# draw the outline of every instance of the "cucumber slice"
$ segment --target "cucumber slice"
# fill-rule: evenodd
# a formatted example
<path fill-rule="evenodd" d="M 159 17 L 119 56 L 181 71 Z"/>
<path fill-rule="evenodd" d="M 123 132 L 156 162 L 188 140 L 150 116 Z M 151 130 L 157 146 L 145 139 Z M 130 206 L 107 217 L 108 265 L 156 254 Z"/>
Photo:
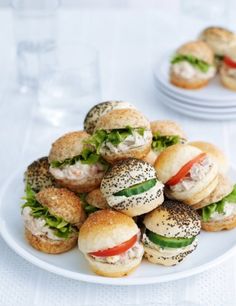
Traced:
<path fill-rule="evenodd" d="M 150 241 L 162 247 L 175 248 L 179 248 L 184 247 L 189 245 L 194 241 L 195 237 L 187 238 L 171 238 L 162 236 L 147 230 L 146 233 Z"/>
<path fill-rule="evenodd" d="M 122 190 L 114 194 L 114 196 L 122 196 L 131 197 L 131 196 L 143 193 L 147 191 L 153 187 L 154 187 L 157 181 L 156 179 L 150 179 L 150 180 L 134 185 L 128 188 Z"/>

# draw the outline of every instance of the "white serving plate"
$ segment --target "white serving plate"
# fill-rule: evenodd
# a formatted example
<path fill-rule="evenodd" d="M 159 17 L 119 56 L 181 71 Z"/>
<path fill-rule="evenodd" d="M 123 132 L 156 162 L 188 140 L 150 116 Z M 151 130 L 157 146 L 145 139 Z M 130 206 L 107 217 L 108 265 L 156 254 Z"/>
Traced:
<path fill-rule="evenodd" d="M 173 85 L 169 81 L 169 70 L 171 54 L 166 54 L 168 55 L 163 56 L 155 67 L 154 72 L 155 80 L 159 82 L 165 89 L 171 92 L 176 95 L 180 95 L 187 99 L 193 100 L 202 105 L 208 104 L 226 106 L 236 106 L 236 93 L 232 91 L 227 89 L 221 85 L 218 77 L 216 77 L 212 80 L 211 80 L 207 86 L 201 89 L 195 90 L 190 90 L 182 89 Z"/>
<path fill-rule="evenodd" d="M 127 277 L 119 278 L 108 278 L 97 276 L 90 271 L 86 261 L 81 254 L 76 248 L 64 254 L 56 255 L 50 255 L 42 253 L 34 249 L 25 241 L 23 232 L 23 225 L 20 214 L 20 207 L 22 200 L 24 186 L 22 180 L 23 171 L 12 176 L 6 183 L 3 188 L 1 193 L 0 218 L 0 231 L 2 236 L 5 241 L 15 252 L 28 261 L 37 266 L 46 270 L 65 277 L 82 281 L 100 284 L 119 285 L 137 285 L 164 282 L 184 278 L 202 272 L 221 263 L 235 253 L 236 249 L 236 229 L 227 232 L 211 233 L 202 232 L 199 238 L 199 245 L 195 251 L 187 257 L 185 261 L 174 267 L 165 267 L 152 264 L 144 260 L 136 272 Z M 231 177 L 236 181 L 236 171 L 233 167 L 230 172 Z"/>

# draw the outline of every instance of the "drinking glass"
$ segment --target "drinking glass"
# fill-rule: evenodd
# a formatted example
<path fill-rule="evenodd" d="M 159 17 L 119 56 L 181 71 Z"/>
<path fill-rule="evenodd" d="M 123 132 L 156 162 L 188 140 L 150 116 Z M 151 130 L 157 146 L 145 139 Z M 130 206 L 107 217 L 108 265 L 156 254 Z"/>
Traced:
<path fill-rule="evenodd" d="M 55 51 L 54 66 L 44 71 L 42 68 L 39 83 L 38 95 L 39 111 L 41 117 L 56 126 L 67 125 L 65 126 L 74 125 L 78 126 L 83 117 L 92 106 L 99 101 L 100 97 L 99 59 L 98 52 L 91 46 L 75 43 L 68 44 L 60 44 Z M 43 55 L 40 59 L 40 64 L 45 67 L 45 58 Z"/>
<path fill-rule="evenodd" d="M 48 65 L 53 62 L 54 52 L 56 45 L 57 14 L 57 10 L 60 4 L 59 0 L 12 0 L 11 2 L 13 14 L 16 45 L 16 54 L 17 74 L 18 82 L 22 91 L 25 91 L 29 89 L 37 89 L 39 74 L 39 57 L 44 56 Z"/>

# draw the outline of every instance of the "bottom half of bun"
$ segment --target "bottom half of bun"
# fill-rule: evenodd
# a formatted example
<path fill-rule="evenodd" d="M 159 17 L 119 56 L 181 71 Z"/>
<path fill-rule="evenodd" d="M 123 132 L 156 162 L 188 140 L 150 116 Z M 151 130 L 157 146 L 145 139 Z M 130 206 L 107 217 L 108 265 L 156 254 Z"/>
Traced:
<path fill-rule="evenodd" d="M 78 179 L 79 180 L 62 179 L 56 179 L 56 183 L 61 187 L 63 187 L 67 188 L 72 191 L 80 193 L 89 192 L 99 187 L 102 179 L 101 177 L 95 177 L 91 178 L 92 177 L 88 178 L 86 182 L 83 181 L 83 183 Z"/>
<path fill-rule="evenodd" d="M 209 80 L 210 79 L 189 79 L 191 80 L 184 79 L 173 73 L 171 73 L 170 78 L 170 82 L 174 85 L 178 87 L 184 88 L 187 89 L 199 89 L 206 86 L 208 84 Z"/>
<path fill-rule="evenodd" d="M 30 245 L 36 249 L 42 252 L 50 254 L 57 254 L 69 251 L 70 250 L 76 246 L 78 238 L 78 234 L 77 233 L 73 234 L 70 238 L 63 240 L 54 240 L 50 239 L 45 236 L 39 236 L 33 235 L 31 231 L 26 228 L 25 229 L 25 236 Z"/>
<path fill-rule="evenodd" d="M 201 223 L 202 229 L 206 231 L 213 232 L 225 230 L 230 230 L 236 227 L 236 214 L 233 215 L 228 217 L 221 220 L 213 221 L 208 221 L 206 222 L 202 221 Z"/>
<path fill-rule="evenodd" d="M 225 74 L 221 74 L 220 79 L 221 77 L 221 82 L 225 87 L 234 91 L 236 91 L 236 78 L 231 77 Z"/>
<path fill-rule="evenodd" d="M 86 259 L 87 259 L 92 270 L 97 274 L 101 276 L 112 277 L 119 277 L 126 276 L 132 273 L 140 264 L 142 260 L 142 256 L 130 260 L 126 263 L 122 264 L 113 264 L 101 262 L 97 261 L 90 256 L 85 254 L 84 255 Z"/>
<path fill-rule="evenodd" d="M 160 153 L 155 151 L 152 149 L 151 149 L 147 155 L 142 159 L 146 162 L 147 162 L 153 166 L 154 165 L 156 160 Z"/>
<path fill-rule="evenodd" d="M 182 261 L 186 256 L 193 252 L 196 248 L 198 243 L 196 239 L 192 242 L 192 244 L 184 248 L 182 248 L 182 251 L 175 254 L 174 253 L 170 255 L 166 256 L 157 250 L 152 248 L 147 245 L 144 246 L 144 250 L 145 250 L 144 256 L 149 262 L 166 266 L 172 266 L 176 265 Z"/>

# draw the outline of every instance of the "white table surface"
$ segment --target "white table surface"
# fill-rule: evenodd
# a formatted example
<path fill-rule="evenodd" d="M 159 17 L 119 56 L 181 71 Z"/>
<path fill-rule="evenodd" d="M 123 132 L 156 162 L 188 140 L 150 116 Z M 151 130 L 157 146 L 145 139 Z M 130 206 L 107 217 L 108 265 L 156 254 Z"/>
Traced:
<path fill-rule="evenodd" d="M 101 64 L 102 100 L 113 99 L 130 101 L 143 111 L 150 119 L 160 119 L 167 118 L 176 120 L 180 122 L 191 140 L 207 140 L 219 145 L 223 148 L 230 158 L 232 163 L 236 164 L 236 122 L 209 122 L 201 120 L 196 120 L 176 114 L 163 106 L 157 98 L 152 72 L 154 64 L 160 55 L 166 50 L 177 47 L 180 43 L 195 37 L 202 27 L 206 26 L 207 22 L 187 18 L 177 14 L 170 16 L 169 11 L 152 10 L 148 11 L 103 10 L 92 11 L 84 10 L 65 10 L 60 13 L 60 32 L 59 39 L 64 40 L 71 38 L 95 45 L 101 53 Z M 0 306 L 57 305 L 176 305 L 232 306 L 236 304 L 236 255 L 223 264 L 199 275 L 178 281 L 154 285 L 127 287 L 119 287 L 89 284 L 63 278 L 52 274 L 35 267 L 21 258 L 8 248 L 0 237 Z M 34 95 L 21 95 L 15 88 L 13 80 L 14 62 L 14 45 L 11 15 L 9 11 L 3 9 L 0 13 L 0 39 L 1 43 L 0 54 L 0 141 L 1 145 L 0 156 L 1 160 L 0 187 L 12 172 L 23 165 L 27 165 L 35 159 L 48 153 L 52 141 L 73 127 L 64 127 L 58 128 L 43 124 L 34 118 L 34 114 L 37 110 L 37 101 Z"/>

